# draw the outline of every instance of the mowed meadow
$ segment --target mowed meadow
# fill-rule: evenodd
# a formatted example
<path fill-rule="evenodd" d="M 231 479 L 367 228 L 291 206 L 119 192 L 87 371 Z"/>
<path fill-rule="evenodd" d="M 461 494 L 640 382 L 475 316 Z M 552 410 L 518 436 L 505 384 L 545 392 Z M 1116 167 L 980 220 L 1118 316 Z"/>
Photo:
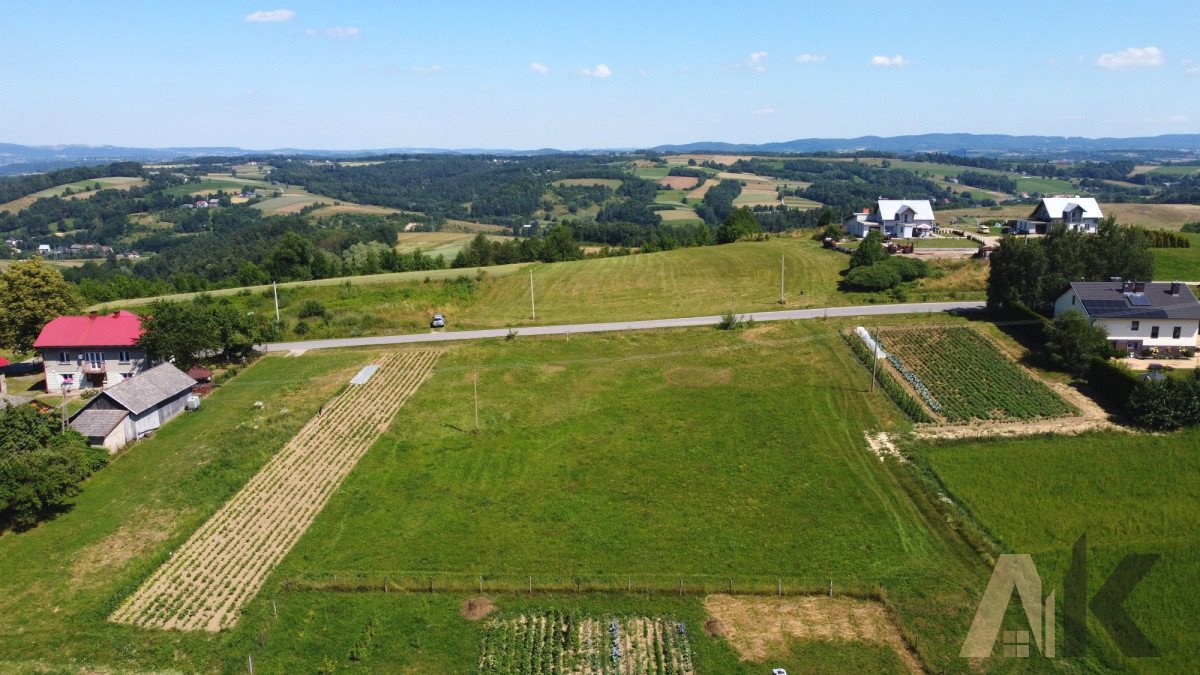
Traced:
<path fill-rule="evenodd" d="M 1092 614 L 1089 619 L 1089 662 L 1144 672 L 1186 672 L 1200 664 L 1200 650 L 1194 638 L 1200 628 L 1200 602 L 1195 595 L 1195 580 L 1200 577 L 1200 530 L 1194 512 L 1200 500 L 1200 430 L 1168 434 L 1140 435 L 1113 433 L 955 444 L 918 448 L 919 456 L 937 473 L 946 490 L 978 524 L 1008 552 L 1033 554 L 1046 595 L 1053 590 L 1058 596 L 1060 641 L 1062 634 L 1063 580 L 1075 541 L 1086 534 L 1088 594 L 1094 594 L 1126 553 L 1157 553 L 1160 558 L 1129 595 L 1124 607 L 1162 654 L 1161 658 L 1128 659 L 1121 657 Z"/>
<path fill-rule="evenodd" d="M 344 601 L 361 623 L 371 615 L 388 625 L 404 625 L 446 603 L 420 592 L 397 594 L 397 589 L 451 588 L 462 598 L 480 585 L 502 605 L 547 609 L 582 602 L 571 590 L 592 588 L 589 603 L 600 608 L 636 605 L 645 592 L 650 607 L 680 590 L 696 599 L 718 592 L 823 592 L 831 579 L 836 593 L 885 596 L 919 652 L 939 669 L 963 670 L 956 650 L 988 571 L 912 491 L 911 478 L 870 453 L 864 431 L 907 426 L 882 393 L 870 394 L 867 374 L 853 359 L 831 321 L 762 326 L 735 332 L 701 329 L 622 335 L 496 340 L 451 348 L 384 437 L 361 462 L 275 575 L 273 584 L 289 607 L 288 631 L 271 650 L 280 655 L 297 630 L 308 650 L 337 659 L 345 632 L 317 627 L 343 623 L 337 608 Z M 404 653 L 385 647 L 399 668 L 425 672 L 435 663 L 452 672 L 468 671 L 477 655 L 448 653 L 472 627 L 444 619 L 423 623 L 421 649 Z M 826 670 L 836 663 L 815 657 L 824 645 L 805 642 L 773 656 L 800 670 Z M 732 672 L 726 651 L 697 672 Z M 851 644 L 845 658 L 872 658 L 871 646 Z M 265 598 L 250 610 L 255 619 L 268 620 Z M 474 430 L 474 390 L 478 383 L 479 431 Z"/>
<path fill-rule="evenodd" d="M 401 273 L 283 284 L 278 287 L 286 340 L 402 333 L 426 330 L 433 313 L 446 314 L 448 330 L 536 325 L 714 315 L 729 311 L 740 313 L 896 301 L 892 296 L 839 292 L 840 273 L 848 267 L 849 256 L 823 248 L 807 237 L 775 237 L 770 240 L 547 264 L 511 265 L 494 268 Z M 979 260 L 931 260 L 935 277 L 921 280 L 904 295 L 910 301 L 982 299 L 986 265 Z M 221 290 L 213 295 L 229 296 L 248 311 L 274 312 L 274 301 L 270 287 L 256 287 L 253 291 Z M 317 301 L 328 311 L 324 317 L 300 317 L 307 301 Z M 99 309 L 138 308 L 149 300 L 107 303 Z M 784 263 L 785 305 L 780 305 L 780 258 Z M 536 321 L 530 301 L 530 271 L 534 281 Z M 298 335 L 294 329 L 303 318 L 305 331 Z M 183 300 L 196 294 L 170 297 Z"/>

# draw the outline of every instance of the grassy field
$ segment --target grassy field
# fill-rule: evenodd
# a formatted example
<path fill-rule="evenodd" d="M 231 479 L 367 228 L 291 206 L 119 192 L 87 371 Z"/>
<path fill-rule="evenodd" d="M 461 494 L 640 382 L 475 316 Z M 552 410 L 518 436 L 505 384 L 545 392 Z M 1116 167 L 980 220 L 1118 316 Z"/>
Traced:
<path fill-rule="evenodd" d="M 176 668 L 207 671 L 228 670 L 220 661 L 228 656 L 230 637 L 147 631 L 109 623 L 104 619 L 118 602 L 251 476 L 373 354 L 351 352 L 310 357 L 264 359 L 207 398 L 199 412 L 189 413 L 129 449 L 87 481 L 71 509 L 27 532 L 0 535 L 0 662 L 42 658 L 70 671 L 86 670 L 93 664 L 121 664 L 123 669 L 138 670 Z M 252 405 L 259 399 L 268 402 L 262 411 Z M 0 666 L 6 673 L 25 669 Z"/>
<path fill-rule="evenodd" d="M 470 233 L 441 231 L 443 232 L 403 232 L 398 234 L 396 250 L 407 253 L 419 248 L 424 254 L 432 256 L 442 255 L 449 264 L 455 257 L 477 234 Z M 490 239 L 497 241 L 507 241 L 513 238 L 494 235 L 486 235 Z"/>
<path fill-rule="evenodd" d="M 85 199 L 95 194 L 94 185 L 99 184 L 104 189 L 128 189 L 135 186 L 145 184 L 145 180 L 137 177 L 102 177 L 56 186 L 0 205 L 0 211 L 16 213 L 28 207 L 39 199 L 60 196 L 69 188 L 76 193 L 71 199 Z"/>
<path fill-rule="evenodd" d="M 1062 579 L 1070 560 L 1070 549 L 1080 535 L 1087 535 L 1088 591 L 1093 594 L 1125 553 L 1157 553 L 1162 556 L 1133 592 L 1124 607 L 1163 654 L 1162 659 L 1121 660 L 1092 617 L 1088 642 L 1093 656 L 1101 656 L 1126 668 L 1147 672 L 1181 672 L 1194 670 L 1200 659 L 1200 648 L 1192 637 L 1200 630 L 1200 615 L 1194 595 L 1194 581 L 1200 573 L 1200 534 L 1194 509 L 1200 498 L 1200 429 L 1184 433 L 1138 437 L 1119 433 L 925 447 L 920 450 L 952 495 L 1008 551 L 1033 554 L 1046 592 L 1054 591 L 1062 598 Z"/>
<path fill-rule="evenodd" d="M 1200 234 L 1190 233 L 1184 233 L 1183 236 L 1187 237 L 1191 244 L 1190 248 L 1157 248 L 1151 249 L 1155 262 L 1155 280 L 1172 280 L 1195 281 L 1200 280 Z"/>
<path fill-rule="evenodd" d="M 1149 172 L 1160 174 L 1176 176 L 1190 176 L 1200 171 L 1200 166 L 1160 166 L 1152 168 Z"/>
<path fill-rule="evenodd" d="M 172 196 L 183 196 L 187 195 L 202 196 L 212 194 L 220 190 L 227 192 L 238 192 L 247 187 L 259 190 L 266 190 L 272 188 L 270 184 L 261 180 L 250 179 L 218 174 L 207 174 L 199 181 L 186 183 L 165 189 L 163 193 Z"/>
<path fill-rule="evenodd" d="M 849 258 L 806 238 L 775 238 L 770 240 L 550 264 L 514 265 L 488 269 L 481 283 L 450 288 L 438 282 L 462 276 L 475 277 L 476 270 L 438 270 L 281 284 L 281 308 L 290 340 L 301 303 L 310 299 L 321 301 L 330 313 L 329 321 L 308 321 L 308 338 L 386 334 L 425 330 L 433 313 L 445 313 L 451 329 L 517 327 L 528 325 L 712 315 L 731 310 L 742 313 L 783 309 L 778 303 L 780 256 L 786 261 L 786 309 L 895 301 L 886 296 L 838 291 L 839 273 L 848 266 Z M 983 265 L 978 261 L 931 261 L 938 273 L 907 290 L 909 301 L 983 298 Z M 273 311 L 269 285 L 240 294 L 238 290 L 217 291 L 215 295 L 231 295 L 249 311 Z M 513 273 L 527 267 L 534 272 L 537 321 L 530 319 L 529 275 Z M 102 309 L 134 308 L 150 300 L 108 302 Z M 170 299 L 185 299 L 195 294 L 179 294 Z M 427 276 L 434 284 L 422 283 Z"/>
<path fill-rule="evenodd" d="M 900 477 L 866 450 L 864 430 L 904 427 L 891 405 L 867 391 L 867 378 L 828 323 L 812 322 L 761 327 L 742 333 L 702 330 L 479 343 L 451 351 L 402 413 L 403 424 L 396 424 L 362 461 L 279 570 L 274 582 L 319 583 L 341 578 L 442 585 L 470 589 L 481 575 L 486 587 L 570 586 L 573 580 L 673 591 L 680 578 L 687 587 L 773 589 L 779 577 L 787 588 L 823 587 L 831 575 L 843 591 L 884 586 L 908 619 L 923 625 L 921 642 L 931 661 L 953 669 L 956 632 L 974 609 L 967 597 L 985 574 L 907 497 Z M 408 600 L 390 609 L 376 598 L 371 609 L 390 621 L 419 600 Z M 472 390 L 478 372 L 481 432 L 473 434 Z"/>
<path fill-rule="evenodd" d="M 572 186 L 591 186 L 602 185 L 614 190 L 618 188 L 623 182 L 619 179 L 587 178 L 575 178 L 571 179 L 562 179 L 554 182 L 553 185 Z"/>

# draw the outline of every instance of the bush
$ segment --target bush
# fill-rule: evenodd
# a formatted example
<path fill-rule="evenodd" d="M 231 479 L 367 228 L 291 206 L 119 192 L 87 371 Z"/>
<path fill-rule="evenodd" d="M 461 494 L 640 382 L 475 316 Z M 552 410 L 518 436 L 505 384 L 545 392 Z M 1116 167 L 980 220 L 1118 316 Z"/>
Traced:
<path fill-rule="evenodd" d="M 1158 381 L 1140 381 L 1133 389 L 1129 397 L 1127 408 L 1128 413 L 1135 423 L 1148 429 L 1164 431 L 1171 430 L 1200 423 L 1200 370 L 1185 380 L 1169 379 Z"/>
<path fill-rule="evenodd" d="M 98 389 L 85 389 L 80 392 L 80 396 L 81 400 L 88 400 L 95 397 L 100 393 Z"/>
<path fill-rule="evenodd" d="M 299 318 L 303 319 L 310 318 L 325 318 L 327 314 L 327 310 L 323 304 L 319 301 L 314 299 L 308 299 L 303 302 L 299 310 Z"/>
<path fill-rule="evenodd" d="M 294 329 L 294 333 L 301 336 L 307 334 L 309 330 L 309 326 L 305 321 L 301 321 L 296 324 Z"/>
<path fill-rule="evenodd" d="M 1135 375 L 1130 369 L 1122 364 L 1116 363 L 1104 358 L 1093 358 L 1090 364 L 1085 377 L 1086 381 L 1101 397 L 1108 404 L 1119 409 L 1124 409 L 1129 400 L 1130 395 L 1138 383 Z"/>
<path fill-rule="evenodd" d="M 897 256 L 890 256 L 875 265 L 883 265 L 895 270 L 900 276 L 903 281 L 910 281 L 928 276 L 930 272 L 929 265 L 923 260 Z"/>
<path fill-rule="evenodd" d="M 848 290 L 866 291 L 870 292 L 887 290 L 899 285 L 902 281 L 900 273 L 890 265 L 878 264 L 851 269 L 843 280 L 843 286 Z"/>
<path fill-rule="evenodd" d="M 721 318 L 717 325 L 718 329 L 725 330 L 733 330 L 742 326 L 744 322 L 730 309 L 721 315 Z"/>

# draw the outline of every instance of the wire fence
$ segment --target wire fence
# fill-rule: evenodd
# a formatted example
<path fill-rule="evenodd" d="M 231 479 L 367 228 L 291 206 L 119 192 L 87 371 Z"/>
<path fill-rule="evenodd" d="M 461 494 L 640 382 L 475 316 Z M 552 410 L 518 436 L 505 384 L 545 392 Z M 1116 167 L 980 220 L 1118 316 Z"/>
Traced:
<path fill-rule="evenodd" d="M 284 579 L 281 586 L 288 591 L 315 591 L 341 593 L 421 593 L 570 594 L 574 593 L 703 596 L 716 593 L 769 596 L 836 595 L 861 599 L 882 600 L 886 593 L 881 585 L 825 578 L 755 575 L 638 574 L 620 575 L 488 574 L 433 572 L 407 572 L 341 570 L 292 576 Z"/>

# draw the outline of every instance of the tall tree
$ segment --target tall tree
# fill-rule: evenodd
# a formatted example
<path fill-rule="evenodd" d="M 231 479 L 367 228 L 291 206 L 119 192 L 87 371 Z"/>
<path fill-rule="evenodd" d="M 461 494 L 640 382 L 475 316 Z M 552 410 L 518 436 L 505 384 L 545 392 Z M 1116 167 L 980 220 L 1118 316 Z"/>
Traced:
<path fill-rule="evenodd" d="M 61 273 L 45 265 L 40 258 L 15 263 L 5 272 L 0 274 L 0 345 L 22 352 L 30 350 L 42 328 L 56 317 L 81 311 L 82 303 L 76 291 L 66 282 Z"/>
<path fill-rule="evenodd" d="M 1094 358 L 1106 359 L 1114 355 L 1114 349 L 1108 341 L 1108 333 L 1103 327 L 1093 326 L 1081 312 L 1073 310 L 1065 312 L 1045 326 L 1045 347 L 1047 358 L 1057 366 L 1074 374 L 1079 375 L 1085 372 Z"/>
<path fill-rule="evenodd" d="M 1004 237 L 1000 245 L 990 256 L 990 271 L 987 287 L 987 305 L 993 309 L 1001 309 L 1018 302 L 1030 307 L 1040 307 L 1043 301 L 1043 281 L 1047 272 L 1047 258 L 1044 247 L 1037 241 L 1008 235 Z"/>
<path fill-rule="evenodd" d="M 730 213 L 716 230 L 716 243 L 723 244 L 735 242 L 742 237 L 761 232 L 761 227 L 752 210 L 746 207 L 741 207 Z"/>
<path fill-rule="evenodd" d="M 884 259 L 887 253 L 883 246 L 883 236 L 878 230 L 872 230 L 866 236 L 852 255 L 850 261 L 850 269 L 861 267 L 868 267 Z"/>

